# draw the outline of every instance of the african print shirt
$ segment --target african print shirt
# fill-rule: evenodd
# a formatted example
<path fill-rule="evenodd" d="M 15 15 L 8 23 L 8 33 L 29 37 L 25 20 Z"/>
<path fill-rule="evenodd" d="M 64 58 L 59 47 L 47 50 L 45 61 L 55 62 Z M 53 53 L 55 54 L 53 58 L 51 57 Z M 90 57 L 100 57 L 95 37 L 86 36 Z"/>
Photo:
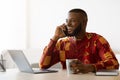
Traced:
<path fill-rule="evenodd" d="M 103 69 L 117 69 L 119 68 L 119 64 L 111 48 L 110 47 L 110 46 L 106 39 L 102 36 L 98 34 L 94 33 L 86 33 L 85 37 L 81 40 L 75 40 L 75 38 L 73 37 L 66 37 L 62 38 L 57 41 L 54 41 L 51 39 L 48 45 L 48 46 L 45 47 L 43 53 L 42 57 L 39 64 L 41 68 L 48 68 L 55 64 L 59 62 L 61 62 L 63 70 L 64 69 L 66 68 L 66 59 L 77 59 L 81 61 L 82 63 L 87 64 L 93 64 L 96 70 Z"/>

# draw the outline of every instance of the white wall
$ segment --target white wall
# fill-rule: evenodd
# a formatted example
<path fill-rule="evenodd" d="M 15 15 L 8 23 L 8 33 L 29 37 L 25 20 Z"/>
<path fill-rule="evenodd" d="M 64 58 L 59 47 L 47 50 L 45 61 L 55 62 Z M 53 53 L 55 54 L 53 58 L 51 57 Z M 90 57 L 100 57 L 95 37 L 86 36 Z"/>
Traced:
<path fill-rule="evenodd" d="M 81 8 L 85 10 L 88 14 L 89 21 L 88 22 L 87 31 L 90 32 L 94 32 L 98 33 L 102 35 L 109 41 L 111 46 L 116 52 L 116 53 L 120 53 L 120 43 L 119 45 L 120 39 L 119 34 L 120 34 L 119 30 L 120 22 L 119 24 L 120 18 L 120 0 L 0 0 L 0 52 L 4 50 L 5 49 L 28 49 L 25 53 L 28 58 L 29 61 L 34 63 L 39 61 L 39 56 L 41 55 L 40 53 L 44 47 L 49 41 L 49 40 L 53 35 L 54 31 L 56 27 L 57 26 L 65 22 L 66 16 L 67 18 L 67 13 L 70 9 L 75 8 Z M 12 65 L 8 57 L 6 56 L 6 57 L 8 64 L 6 65 Z M 120 59 L 120 55 L 117 54 L 118 61 Z M 37 49 L 32 49 L 30 48 L 35 48 Z"/>
<path fill-rule="evenodd" d="M 4 49 L 20 49 L 40 48 L 44 48 L 44 47 L 49 41 L 49 40 L 53 35 L 54 31 L 56 27 L 57 26 L 65 22 L 66 16 L 67 18 L 67 13 L 70 9 L 75 8 L 81 8 L 85 10 L 88 14 L 89 21 L 88 22 L 87 31 L 90 32 L 95 32 L 100 34 L 104 36 L 110 43 L 111 47 L 117 51 L 118 52 L 120 52 L 120 46 L 119 44 L 120 38 L 118 37 L 120 33 L 119 31 L 120 11 L 119 6 L 120 8 L 120 0 L 0 0 L 0 51 L 2 51 Z"/>
<path fill-rule="evenodd" d="M 53 35 L 56 26 L 57 26 L 65 22 L 66 16 L 67 18 L 67 13 L 70 9 L 75 8 L 81 8 L 85 10 L 88 14 L 89 21 L 88 22 L 87 31 L 90 32 L 95 32 L 100 34 L 104 36 L 109 42 L 112 48 L 119 52 L 120 50 L 120 40 L 119 33 L 120 35 L 119 29 L 120 25 L 119 20 L 120 22 L 120 0 L 29 0 L 29 8 L 28 12 L 29 18 L 28 25 L 29 23 L 29 29 L 28 34 L 29 32 L 28 48 L 38 48 L 42 47 L 42 48 L 47 44 L 49 40 Z"/>
<path fill-rule="evenodd" d="M 3 51 L 5 48 L 5 50 L 8 49 L 22 49 L 26 48 L 26 1 L 24 0 L 0 0 L 0 51 Z"/>

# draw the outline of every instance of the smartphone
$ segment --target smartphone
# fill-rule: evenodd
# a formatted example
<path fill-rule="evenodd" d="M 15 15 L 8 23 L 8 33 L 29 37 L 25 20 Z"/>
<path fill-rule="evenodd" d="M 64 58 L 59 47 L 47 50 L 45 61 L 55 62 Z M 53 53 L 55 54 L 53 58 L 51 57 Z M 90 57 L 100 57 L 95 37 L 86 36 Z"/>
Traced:
<path fill-rule="evenodd" d="M 69 34 L 68 31 L 67 26 L 65 26 L 66 30 L 64 31 L 62 32 L 64 32 L 66 36 L 76 36 L 81 30 L 81 23 L 74 31 L 72 34 Z"/>
<path fill-rule="evenodd" d="M 66 36 L 69 36 L 70 34 L 68 32 L 67 26 L 64 27 L 66 28 L 65 31 L 63 31 Z"/>

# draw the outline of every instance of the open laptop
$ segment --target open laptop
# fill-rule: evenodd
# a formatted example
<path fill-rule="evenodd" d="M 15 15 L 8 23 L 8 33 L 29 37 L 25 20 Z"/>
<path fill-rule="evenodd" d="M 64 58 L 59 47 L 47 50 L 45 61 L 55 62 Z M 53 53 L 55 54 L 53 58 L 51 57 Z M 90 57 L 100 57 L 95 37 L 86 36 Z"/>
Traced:
<path fill-rule="evenodd" d="M 11 57 L 18 67 L 21 72 L 34 73 L 34 74 L 43 73 L 48 73 L 59 72 L 56 70 L 44 69 L 40 69 L 34 70 L 29 63 L 22 50 L 8 50 L 9 53 Z"/>

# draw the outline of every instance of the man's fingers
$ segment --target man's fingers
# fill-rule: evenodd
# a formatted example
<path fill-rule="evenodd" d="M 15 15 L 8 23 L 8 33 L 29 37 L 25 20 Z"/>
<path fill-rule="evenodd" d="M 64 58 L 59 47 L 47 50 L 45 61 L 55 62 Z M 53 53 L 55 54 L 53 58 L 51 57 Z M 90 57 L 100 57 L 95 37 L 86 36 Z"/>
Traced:
<path fill-rule="evenodd" d="M 66 26 L 67 25 L 63 24 L 58 27 L 60 27 L 62 31 L 66 31 Z"/>

